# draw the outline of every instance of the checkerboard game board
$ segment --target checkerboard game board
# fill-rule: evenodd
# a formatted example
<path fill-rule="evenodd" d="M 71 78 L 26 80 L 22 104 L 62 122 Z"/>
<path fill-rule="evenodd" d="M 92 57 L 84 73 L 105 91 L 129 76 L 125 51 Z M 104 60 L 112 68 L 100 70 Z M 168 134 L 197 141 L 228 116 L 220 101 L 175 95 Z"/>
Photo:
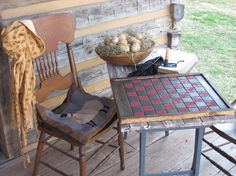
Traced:
<path fill-rule="evenodd" d="M 229 105 L 224 101 L 202 74 L 195 74 L 191 75 L 183 75 L 161 76 L 157 76 L 137 78 L 130 78 L 124 79 L 119 81 L 119 87 L 114 81 L 113 91 L 115 88 L 115 92 L 113 92 L 118 104 L 118 110 L 120 111 L 120 115 L 126 117 L 150 117 L 152 116 L 158 118 L 158 116 L 166 116 L 176 114 L 195 114 L 207 112 L 211 113 L 214 112 L 219 112 L 230 109 Z M 193 115 L 193 119 L 194 117 L 197 115 Z"/>

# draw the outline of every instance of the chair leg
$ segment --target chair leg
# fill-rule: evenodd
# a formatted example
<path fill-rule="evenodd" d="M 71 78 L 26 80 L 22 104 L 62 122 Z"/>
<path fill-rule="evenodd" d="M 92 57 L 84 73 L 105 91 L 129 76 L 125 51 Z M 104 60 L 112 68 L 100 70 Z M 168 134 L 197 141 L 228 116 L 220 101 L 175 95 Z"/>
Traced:
<path fill-rule="evenodd" d="M 40 136 L 39 138 L 37 150 L 35 160 L 33 174 L 33 176 L 37 176 L 38 175 L 39 165 L 39 164 L 41 157 L 44 146 L 43 140 L 45 139 L 45 134 L 44 132 L 40 132 Z"/>
<path fill-rule="evenodd" d="M 74 150 L 74 147 L 71 143 L 70 146 L 70 150 Z"/>
<path fill-rule="evenodd" d="M 117 127 L 118 125 L 118 134 L 119 132 L 118 138 L 118 142 L 120 149 L 119 147 L 120 161 L 120 169 L 123 170 L 125 169 L 124 156 L 124 152 L 123 137 L 123 133 L 122 133 L 120 128 L 120 124 L 118 123 Z"/>
<path fill-rule="evenodd" d="M 86 159 L 85 158 L 84 149 L 82 145 L 80 148 L 79 146 L 79 156 L 80 170 L 80 176 L 86 176 Z"/>

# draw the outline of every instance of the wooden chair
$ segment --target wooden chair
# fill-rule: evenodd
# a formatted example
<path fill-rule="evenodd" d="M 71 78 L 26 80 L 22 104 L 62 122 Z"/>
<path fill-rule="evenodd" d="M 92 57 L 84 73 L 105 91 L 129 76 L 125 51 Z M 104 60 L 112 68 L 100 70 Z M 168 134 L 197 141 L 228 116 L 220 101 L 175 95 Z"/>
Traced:
<path fill-rule="evenodd" d="M 232 124 L 226 124 L 211 126 L 210 128 L 211 130 L 207 132 L 205 132 L 205 137 L 204 135 L 203 141 L 210 147 L 207 149 L 202 151 L 202 155 L 216 167 L 220 170 L 225 174 L 229 176 L 233 176 L 233 174 L 225 168 L 221 162 L 222 161 L 216 161 L 210 157 L 207 153 L 208 152 L 212 150 L 213 150 L 223 157 L 227 159 L 227 160 L 235 165 L 236 165 L 236 160 L 233 156 L 221 149 L 221 147 L 228 145 L 236 146 L 236 123 Z M 221 137 L 224 141 L 228 141 L 217 145 L 212 142 L 206 138 L 206 134 L 207 135 L 212 133 L 214 133 Z M 232 104 L 235 110 L 236 110 L 236 99 L 235 99 Z"/>
<path fill-rule="evenodd" d="M 45 101 L 49 94 L 55 90 L 68 89 L 67 96 L 61 105 L 51 111 L 43 107 L 39 104 L 36 104 L 36 108 L 38 121 L 38 128 L 40 133 L 33 174 L 34 176 L 38 175 L 38 169 L 40 163 L 52 169 L 62 175 L 68 175 L 41 160 L 41 156 L 45 145 L 49 146 L 78 161 L 80 165 L 80 176 L 86 176 L 86 161 L 92 158 L 96 153 L 101 151 L 104 147 L 109 146 L 114 148 L 113 152 L 119 149 L 121 170 L 125 169 L 124 168 L 123 137 L 118 124 L 115 128 L 110 125 L 116 123 L 116 110 L 113 100 L 103 97 L 92 96 L 84 91 L 77 77 L 76 67 L 71 45 L 69 44 L 73 41 L 75 29 L 75 18 L 72 14 L 63 13 L 39 18 L 33 20 L 36 32 L 44 41 L 46 48 L 44 56 L 36 59 L 35 63 L 40 81 L 40 85 L 36 92 L 36 98 L 38 103 Z M 71 72 L 63 77 L 59 72 L 56 51 L 60 41 L 65 44 Z M 46 135 L 53 136 L 66 141 L 79 148 L 79 158 L 76 157 L 60 149 L 48 142 L 49 137 L 45 137 Z M 84 148 L 86 144 L 91 143 L 92 142 L 96 142 L 104 145 L 100 147 L 90 156 L 86 160 Z M 117 132 L 113 137 L 104 142 L 99 140 L 98 137 L 106 131 L 114 128 Z M 116 138 L 118 136 L 118 146 L 111 144 Z M 86 117 L 80 121 L 73 119 L 75 117 Z M 102 164 L 100 163 L 92 170 L 94 171 Z M 106 156 L 102 161 L 102 162 L 110 157 Z"/>

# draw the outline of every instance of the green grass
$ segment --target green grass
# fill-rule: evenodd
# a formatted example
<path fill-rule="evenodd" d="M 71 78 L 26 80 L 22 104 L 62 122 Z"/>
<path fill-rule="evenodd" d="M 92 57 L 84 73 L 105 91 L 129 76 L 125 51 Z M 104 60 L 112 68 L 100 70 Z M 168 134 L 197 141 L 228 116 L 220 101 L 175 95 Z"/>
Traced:
<path fill-rule="evenodd" d="M 197 22 L 197 21 L 204 24 L 209 25 L 229 25 L 236 24 L 236 21 L 234 17 L 217 12 L 198 11 L 194 11 L 191 15 L 192 20 Z"/>
<path fill-rule="evenodd" d="M 205 74 L 215 85 L 227 100 L 230 101 L 234 100 L 236 97 L 236 15 L 232 12 L 235 7 L 232 0 L 221 1 L 223 0 L 215 1 L 206 0 L 202 4 L 200 0 L 189 1 L 191 0 L 186 0 L 186 12 L 185 17 L 182 23 L 182 40 L 183 50 L 195 53 L 199 57 L 199 61 L 196 67 L 197 71 Z"/>

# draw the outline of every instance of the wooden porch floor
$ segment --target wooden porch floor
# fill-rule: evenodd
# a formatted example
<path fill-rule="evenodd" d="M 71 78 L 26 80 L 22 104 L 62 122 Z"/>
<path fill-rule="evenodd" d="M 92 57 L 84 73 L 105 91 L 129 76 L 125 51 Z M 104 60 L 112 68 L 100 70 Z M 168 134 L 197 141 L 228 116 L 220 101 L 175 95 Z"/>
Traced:
<path fill-rule="evenodd" d="M 185 169 L 189 169 L 191 166 L 193 150 L 194 136 L 194 130 L 182 130 L 180 131 L 172 131 L 168 137 L 163 137 L 165 133 L 161 132 L 149 133 L 146 148 L 147 153 L 146 160 L 146 172 L 169 171 L 173 171 Z M 138 176 L 139 170 L 139 134 L 134 132 L 129 134 L 128 137 L 125 141 L 124 148 L 125 146 L 125 160 L 126 168 L 124 171 L 120 171 L 119 166 L 119 156 L 117 151 L 108 161 L 107 160 L 95 174 L 98 176 Z M 44 160 L 53 164 L 59 169 L 74 175 L 79 175 L 79 166 L 77 162 L 52 149 L 45 151 Z M 17 158 L 6 162 L 0 165 L 0 176 L 28 176 L 32 175 L 33 163 L 35 154 L 35 150 L 29 153 L 33 162 L 28 169 L 24 169 L 21 162 L 21 158 Z M 200 176 L 221 176 L 225 174 L 221 172 L 203 157 L 202 156 L 201 161 Z M 228 162 L 222 157 L 217 154 L 213 151 L 208 151 L 207 155 L 212 157 L 217 162 L 223 163 L 224 167 L 234 175 L 236 175 L 236 166 Z M 41 165 L 40 166 L 40 176 L 57 176 L 58 174 Z M 109 150 L 109 148 L 103 152 L 101 152 L 97 158 L 88 163 L 87 169 L 91 170 L 96 162 L 104 156 Z M 221 148 L 232 154 L 235 159 L 236 157 L 236 146 L 227 145 Z M 214 134 L 209 134 L 207 137 L 216 144 L 224 142 L 220 137 Z M 69 150 L 70 145 L 61 141 L 57 145 L 63 148 L 68 148 Z M 75 155 L 78 155 L 78 150 L 69 151 Z M 89 146 L 90 151 L 96 147 L 94 146 Z M 203 145 L 203 150 L 209 147 Z"/>

